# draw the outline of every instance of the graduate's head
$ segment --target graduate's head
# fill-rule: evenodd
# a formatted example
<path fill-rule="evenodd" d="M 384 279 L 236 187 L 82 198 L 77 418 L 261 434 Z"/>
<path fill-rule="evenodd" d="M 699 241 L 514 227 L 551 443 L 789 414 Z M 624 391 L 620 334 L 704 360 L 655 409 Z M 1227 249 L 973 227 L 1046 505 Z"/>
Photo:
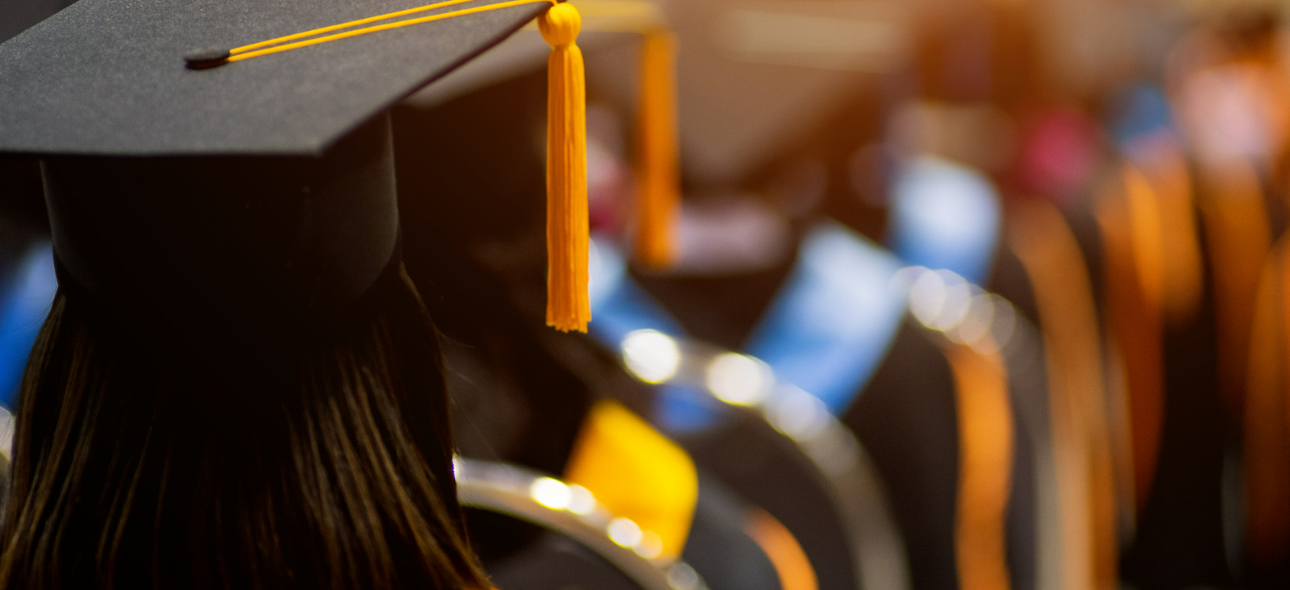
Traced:
<path fill-rule="evenodd" d="M 0 574 L 10 587 L 184 587 L 250 588 L 291 578 L 303 588 L 465 587 L 483 584 L 459 530 L 450 462 L 451 437 L 433 327 L 417 293 L 402 271 L 390 132 L 387 118 L 377 116 L 315 157 L 55 157 L 45 161 L 44 174 L 61 287 L 32 356 L 20 396 L 13 494 L 7 517 Z"/>

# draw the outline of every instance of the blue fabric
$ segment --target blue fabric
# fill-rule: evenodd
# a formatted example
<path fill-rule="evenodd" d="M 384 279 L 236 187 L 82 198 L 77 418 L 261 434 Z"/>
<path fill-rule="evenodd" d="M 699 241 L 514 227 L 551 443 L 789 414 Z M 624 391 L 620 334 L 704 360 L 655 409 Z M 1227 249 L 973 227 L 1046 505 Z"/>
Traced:
<path fill-rule="evenodd" d="M 1116 141 L 1122 148 L 1137 138 L 1172 129 L 1173 125 L 1172 113 L 1167 99 L 1159 87 L 1148 83 L 1141 83 L 1130 87 L 1116 98 L 1109 123 L 1110 130 Z"/>
<path fill-rule="evenodd" d="M 787 283 L 745 345 L 746 352 L 768 363 L 779 378 L 819 397 L 836 416 L 845 411 L 879 365 L 898 329 L 905 310 L 906 298 L 893 279 L 902 265 L 892 256 L 839 225 L 827 224 L 816 229 L 804 241 L 799 261 Z"/>
<path fill-rule="evenodd" d="M 834 414 L 844 412 L 881 362 L 899 327 L 906 300 L 892 279 L 901 265 L 894 257 L 838 224 L 821 224 L 806 237 L 790 277 L 745 345 L 745 352 L 768 363 L 779 379 L 820 397 Z M 628 277 L 624 260 L 608 241 L 598 240 L 593 243 L 591 270 L 592 335 L 614 351 L 632 330 L 653 329 L 675 337 L 685 337 L 681 324 Z M 660 386 L 654 418 L 668 431 L 691 432 L 717 425 L 720 415 L 698 395 L 677 385 Z"/>
<path fill-rule="evenodd" d="M 1000 237 L 1002 209 L 999 196 L 988 178 L 976 170 L 938 158 L 916 157 L 902 167 L 895 182 L 889 213 L 888 244 L 900 259 L 911 265 L 950 270 L 976 284 L 986 284 Z"/>
<path fill-rule="evenodd" d="M 589 266 L 589 295 L 593 319 L 589 325 L 589 334 L 616 353 L 629 333 L 639 330 L 652 329 L 677 338 L 685 335 L 682 327 L 668 312 L 626 274 L 626 261 L 609 240 L 593 238 Z M 705 397 L 680 385 L 663 384 L 657 387 L 653 410 L 654 420 L 669 432 L 691 433 L 711 428 L 720 423 L 720 415 L 713 406 L 700 402 Z"/>
<path fill-rule="evenodd" d="M 12 285 L 12 289 L 2 298 L 5 303 L 0 309 L 0 404 L 12 408 L 16 397 L 26 362 L 41 326 L 48 313 L 57 288 L 57 281 L 54 271 L 52 249 L 49 243 L 40 243 L 30 248 L 21 262 Z"/>
<path fill-rule="evenodd" d="M 626 262 L 613 244 L 608 240 L 596 238 L 592 240 L 589 270 L 589 295 L 593 320 L 589 324 L 590 334 L 616 351 L 628 334 L 636 330 L 651 329 L 676 337 L 684 336 L 684 330 L 677 321 L 626 274 Z"/>

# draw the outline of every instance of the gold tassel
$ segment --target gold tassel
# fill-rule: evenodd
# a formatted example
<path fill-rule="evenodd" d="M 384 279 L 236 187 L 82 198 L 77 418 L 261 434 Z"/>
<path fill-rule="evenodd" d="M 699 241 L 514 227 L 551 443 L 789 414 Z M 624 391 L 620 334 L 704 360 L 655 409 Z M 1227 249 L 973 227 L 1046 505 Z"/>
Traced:
<path fill-rule="evenodd" d="M 538 22 L 542 36 L 553 47 L 548 62 L 547 226 L 548 280 L 547 324 L 563 332 L 574 330 L 586 332 L 591 316 L 587 290 L 588 284 L 589 227 L 586 174 L 586 135 L 585 78 L 583 57 L 575 42 L 581 27 L 581 19 L 577 10 L 566 2 L 552 7 Z"/>
<path fill-rule="evenodd" d="M 675 242 L 674 231 L 679 199 L 678 159 L 675 84 L 676 39 L 669 31 L 655 27 L 646 33 L 643 46 L 641 68 L 641 97 L 639 117 L 639 180 L 636 211 L 635 259 L 645 267 L 657 269 L 668 266 L 675 259 Z"/>

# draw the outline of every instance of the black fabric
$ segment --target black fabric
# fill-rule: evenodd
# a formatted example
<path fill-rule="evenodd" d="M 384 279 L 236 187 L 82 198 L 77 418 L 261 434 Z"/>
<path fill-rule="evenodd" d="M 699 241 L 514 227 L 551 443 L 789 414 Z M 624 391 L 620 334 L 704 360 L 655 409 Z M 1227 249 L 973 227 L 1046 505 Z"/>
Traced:
<path fill-rule="evenodd" d="M 498 241 L 512 247 L 512 242 L 528 239 L 519 255 L 545 261 L 545 165 L 540 149 L 544 146 L 546 91 L 546 72 L 535 71 L 487 87 L 430 110 L 403 105 L 392 110 L 399 191 L 409 227 L 423 227 L 432 230 L 426 238 L 435 238 L 467 256 L 469 248 Z M 545 266 L 527 269 L 545 281 Z M 416 239 L 420 232 L 409 232 L 408 240 Z M 421 248 L 409 247 L 410 252 L 421 252 Z"/>
<path fill-rule="evenodd" d="M 571 539 L 554 534 L 548 534 L 525 553 L 516 555 L 507 561 L 484 565 L 491 581 L 499 587 L 509 590 L 637 590 L 641 587 L 610 563 Z"/>
<path fill-rule="evenodd" d="M 33 240 L 48 238 L 48 225 L 44 204 L 39 164 L 35 159 L 0 156 L 0 293 L 8 288 L 19 263 L 26 254 Z"/>
<path fill-rule="evenodd" d="M 768 424 L 722 408 L 717 408 L 723 415 L 722 426 L 695 434 L 677 437 L 703 469 L 748 501 L 764 509 L 782 523 L 796 538 L 815 570 L 820 590 L 854 590 L 856 577 L 850 545 L 843 527 L 841 515 L 819 473 L 792 443 Z"/>
<path fill-rule="evenodd" d="M 294 357 L 343 340 L 368 325 L 386 307 L 387 299 L 399 287 L 401 259 L 397 248 L 385 267 L 364 293 L 354 301 L 324 316 L 316 316 L 310 321 L 294 321 L 287 324 L 292 330 L 272 330 L 278 346 L 260 347 L 260 352 L 268 352 L 260 360 L 270 363 Z M 179 320 L 176 324 L 156 317 L 141 317 L 130 312 L 129 308 L 137 308 L 137 304 L 115 305 L 97 297 L 82 285 L 56 256 L 53 261 L 60 293 L 68 299 L 72 305 L 85 313 L 86 320 L 114 333 L 135 344 L 143 344 L 146 350 L 156 351 L 170 347 L 176 336 L 184 340 L 192 340 L 179 334 L 185 327 L 210 329 L 210 322 L 182 323 L 183 311 L 170 317 Z M 199 338 L 208 341 L 197 347 L 199 351 L 208 352 L 227 346 L 234 347 L 259 337 L 252 328 L 240 336 L 228 329 L 238 326 L 246 328 L 238 318 L 218 313 L 221 319 L 230 320 L 223 332 L 205 332 Z M 239 355 L 235 352 L 215 354 L 211 359 L 221 361 Z M 188 314 L 207 315 L 195 308 L 187 310 Z M 184 351 L 181 356 L 190 356 L 192 351 Z"/>
<path fill-rule="evenodd" d="M 903 533 L 910 561 L 913 590 L 951 589 L 958 587 L 955 539 L 959 469 L 959 436 L 954 374 L 932 333 L 907 316 L 872 380 L 843 419 L 867 448 L 884 480 L 895 517 Z M 1005 517 L 1006 557 L 1012 589 L 1027 590 L 1037 587 L 1037 535 L 1036 438 L 1046 431 L 1042 351 L 1034 351 L 1029 364 L 1008 363 L 1009 393 L 1012 401 L 1014 438 L 1011 484 Z"/>
<path fill-rule="evenodd" d="M 1002 243 L 992 258 L 993 263 L 986 287 L 991 291 L 1005 298 L 1033 322 L 1038 320 L 1037 304 L 1029 276 L 1017 255 L 1006 243 Z"/>
<path fill-rule="evenodd" d="M 563 473 L 589 409 L 595 398 L 583 377 L 553 359 L 537 341 L 523 334 L 521 329 L 503 330 L 483 324 L 474 324 L 478 327 L 473 335 L 457 331 L 447 333 L 444 344 L 447 384 L 454 409 L 453 420 L 459 451 L 463 456 L 516 463 L 549 473 Z M 437 302 L 431 305 L 432 314 L 459 315 L 470 310 Z"/>
<path fill-rule="evenodd" d="M 505 560 L 532 547 L 539 539 L 548 533 L 542 526 L 493 511 L 466 507 L 463 511 L 465 524 L 472 549 L 485 565 Z"/>
<path fill-rule="evenodd" d="M 638 590 L 639 586 L 612 564 L 586 547 L 564 535 L 508 516 L 476 509 L 467 509 L 466 520 L 473 547 L 480 557 L 492 583 L 507 590 Z"/>
<path fill-rule="evenodd" d="M 1036 439 L 1046 434 L 1046 429 L 1037 429 L 1033 417 L 1024 415 L 1026 402 L 1017 398 L 1035 393 L 1047 393 L 1043 387 L 1036 389 L 1019 384 L 1016 373 L 1010 371 L 1009 376 L 1014 412 L 1013 418 L 1014 442 L 1010 493 L 1005 517 L 1006 555 L 1011 590 L 1032 590 L 1038 587 L 1038 561 L 1039 541 L 1037 528 L 1038 502 L 1036 453 L 1041 446 Z"/>
<path fill-rule="evenodd" d="M 7 506 L 11 492 L 12 474 L 12 469 L 11 462 L 7 456 L 0 455 L 0 506 Z"/>
<path fill-rule="evenodd" d="M 53 14 L 72 3 L 72 0 L 8 0 L 0 5 L 0 44 Z"/>
<path fill-rule="evenodd" d="M 410 276 L 424 295 L 445 341 L 446 370 L 462 452 L 467 456 L 517 462 L 550 473 L 561 473 L 592 400 L 587 367 L 566 367 L 553 357 L 543 338 L 553 336 L 541 320 L 525 313 L 542 313 L 545 292 L 513 293 L 513 284 L 529 281 L 544 288 L 545 266 L 543 164 L 520 138 L 537 136 L 525 125 L 543 113 L 545 77 L 533 76 L 513 81 L 432 110 L 403 107 L 393 110 L 395 150 L 400 210 L 404 227 L 404 256 Z M 478 245 L 491 242 L 486 236 L 520 263 L 500 269 L 489 268 L 479 257 Z M 535 238 L 510 247 L 512 237 L 531 235 Z"/>
<path fill-rule="evenodd" d="M 1290 577 L 1290 530 L 1280 529 L 1269 540 L 1265 540 L 1258 551 L 1248 548 L 1242 552 L 1241 561 L 1233 565 L 1240 567 L 1236 586 L 1251 590 L 1271 590 L 1284 588 Z M 1290 391 L 1290 367 L 1283 363 L 1270 377 L 1277 391 Z M 1290 301 L 1283 292 L 1277 295 L 1280 309 L 1270 318 L 1263 316 L 1275 325 L 1279 325 L 1287 319 L 1286 310 L 1290 308 Z M 1271 464 L 1278 470 L 1290 470 L 1290 457 L 1278 455 Z M 1249 466 L 1244 466 L 1244 477 L 1239 479 L 1248 486 L 1251 482 Z M 1289 278 L 1279 269 L 1275 276 L 1284 285 Z M 1284 396 L 1277 407 L 1281 413 L 1289 409 Z M 1284 351 L 1288 343 L 1283 339 L 1273 345 Z M 1247 532 L 1245 542 L 1249 542 L 1250 536 Z M 1284 255 L 1280 254 L 1277 258 L 1284 260 Z M 1229 491 L 1233 488 L 1229 479 Z M 1250 516 L 1245 515 L 1247 523 Z M 1253 400 L 1246 400 L 1247 405 Z M 1255 372 L 1251 371 L 1252 379 Z"/>
<path fill-rule="evenodd" d="M 1013 425 L 1015 436 L 1013 470 L 1007 516 L 1007 556 L 1013 590 L 1025 590 L 1037 587 L 1039 554 L 1038 519 L 1056 519 L 1054 514 L 1040 515 L 1039 481 L 1044 478 L 1056 484 L 1056 475 L 1052 468 L 1054 459 L 1043 460 L 1036 454 L 1053 447 L 1046 353 L 1042 335 L 1033 323 L 1038 313 L 1030 279 L 1016 254 L 1004 242 L 998 250 L 991 288 L 1004 295 L 1020 315 L 1002 356 L 1007 374 L 1013 413 Z M 1049 472 L 1040 472 L 1041 466 L 1049 466 Z"/>
<path fill-rule="evenodd" d="M 1105 326 L 1105 306 L 1102 301 L 1102 296 L 1106 291 L 1104 266 L 1105 256 L 1100 226 L 1095 216 L 1091 198 L 1088 202 L 1076 203 L 1061 210 L 1063 217 L 1073 233 L 1078 244 L 1088 270 L 1091 289 L 1097 304 L 1095 310 L 1098 315 L 1099 326 Z"/>
<path fill-rule="evenodd" d="M 399 227 L 388 119 L 380 117 L 352 134 L 321 158 L 138 158 L 60 157 L 43 163 L 60 281 L 84 305 L 92 305 L 124 326 L 145 331 L 161 342 L 184 342 L 187 350 L 214 352 L 225 347 L 269 355 L 306 345 L 348 319 L 383 276 L 389 284 L 397 258 Z"/>
<path fill-rule="evenodd" d="M 748 533 L 745 528 L 750 516 L 749 510 L 742 500 L 716 480 L 700 472 L 698 497 L 689 535 L 681 556 L 684 561 L 703 574 L 704 581 L 711 590 L 780 590 L 781 586 L 774 566 L 764 551 Z"/>
<path fill-rule="evenodd" d="M 1164 413 L 1156 469 L 1146 503 L 1137 517 L 1136 533 L 1126 550 L 1121 563 L 1124 579 L 1142 590 L 1171 590 L 1203 586 L 1222 588 L 1234 587 L 1224 540 L 1224 462 L 1235 433 L 1228 430 L 1227 410 L 1220 398 L 1217 361 L 1217 339 L 1212 288 L 1208 283 L 1199 313 L 1189 325 L 1164 332 Z M 1198 233 L 1205 247 L 1203 227 Z M 1213 276 L 1208 266 L 1206 276 Z"/>
<path fill-rule="evenodd" d="M 873 457 L 886 485 L 908 549 L 914 590 L 957 588 L 954 535 L 957 496 L 958 442 L 954 379 L 943 353 L 924 329 L 907 317 L 875 375 L 843 418 Z M 800 482 L 789 484 L 785 480 L 810 477 L 804 471 L 793 477 L 792 460 L 745 427 L 729 427 L 683 440 L 701 462 L 710 462 L 714 473 L 746 497 L 773 512 L 800 540 L 821 573 L 821 588 L 829 575 L 840 575 L 842 558 L 825 548 L 831 536 L 841 534 L 835 523 L 824 526 L 827 498 L 791 501 L 795 495 L 816 493 Z M 641 284 L 692 334 L 736 350 L 779 289 L 792 265 L 784 264 L 764 271 L 745 275 L 694 278 L 640 277 Z M 1044 402 L 1042 382 L 1037 392 L 1033 385 L 1044 378 L 1028 374 L 1023 392 L 1011 382 L 1015 427 L 1014 470 L 1006 523 L 1008 566 L 1016 589 L 1025 590 L 1036 585 L 1036 540 L 1035 437 L 1045 433 Z M 757 456 L 757 461 L 730 461 L 735 457 Z M 1010 379 L 1020 377 L 1010 370 Z M 820 506 L 802 506 L 819 501 Z"/>
<path fill-rule="evenodd" d="M 692 275 L 680 276 L 643 274 L 633 271 L 633 279 L 683 326 L 690 337 L 732 350 L 740 350 L 793 271 L 798 259 L 796 247 L 787 251 L 778 263 L 770 267 L 752 272 L 723 275 Z"/>
<path fill-rule="evenodd" d="M 52 154 L 180 155 L 245 154 L 315 155 L 392 104 L 497 43 L 551 6 L 544 1 L 348 38 L 199 71 L 187 69 L 182 56 L 201 47 L 234 47 L 420 5 L 408 0 L 318 0 L 268 3 L 257 0 L 82 0 L 0 46 L 0 146 L 0 152 Z M 421 15 L 487 5 L 494 0 L 476 0 Z"/>
<path fill-rule="evenodd" d="M 48 233 L 48 225 L 43 198 L 44 194 L 39 160 L 30 157 L 0 156 L 0 217 L 13 224 L 13 228 L 0 233 L 0 240 L 7 240 L 9 231 L 19 232 L 21 234 Z"/>
<path fill-rule="evenodd" d="M 903 533 L 908 552 L 913 590 L 936 590 L 957 588 L 954 541 L 958 470 L 958 432 L 952 371 L 943 354 L 923 330 L 907 318 L 892 343 L 886 358 L 880 365 L 869 384 L 843 419 L 855 432 L 870 454 L 887 487 L 894 515 Z"/>

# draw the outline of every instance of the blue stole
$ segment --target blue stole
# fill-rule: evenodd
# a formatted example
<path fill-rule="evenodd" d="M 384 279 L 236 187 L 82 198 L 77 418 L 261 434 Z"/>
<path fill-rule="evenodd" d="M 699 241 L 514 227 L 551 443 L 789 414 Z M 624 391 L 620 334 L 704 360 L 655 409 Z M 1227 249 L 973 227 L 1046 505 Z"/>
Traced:
<path fill-rule="evenodd" d="M 988 178 L 974 169 L 942 159 L 923 156 L 914 158 L 901 169 L 894 183 L 889 213 L 888 245 L 897 256 L 910 265 L 949 270 L 978 285 L 985 284 L 999 242 L 1002 222 L 1002 208 L 998 194 Z"/>
<path fill-rule="evenodd" d="M 48 312 L 57 288 L 57 281 L 54 271 L 52 248 L 48 242 L 41 242 L 30 247 L 16 270 L 14 280 L 0 297 L 0 405 L 12 408 L 27 360 L 38 333 Z"/>
<path fill-rule="evenodd" d="M 906 306 L 905 293 L 894 277 L 904 265 L 878 246 L 838 224 L 825 221 L 811 231 L 803 242 L 795 264 L 786 282 L 742 348 L 744 353 L 766 361 L 781 382 L 789 383 L 820 398 L 835 416 L 844 412 L 867 383 L 883 359 L 901 323 Z M 628 276 L 623 257 L 608 240 L 596 239 L 593 244 L 590 293 L 593 317 L 590 328 L 591 335 L 616 351 L 629 332 L 650 328 L 675 337 L 685 337 L 682 326 Z M 681 385 L 660 386 L 655 418 L 668 430 L 686 432 L 707 429 L 719 423 L 717 413 Z"/>

